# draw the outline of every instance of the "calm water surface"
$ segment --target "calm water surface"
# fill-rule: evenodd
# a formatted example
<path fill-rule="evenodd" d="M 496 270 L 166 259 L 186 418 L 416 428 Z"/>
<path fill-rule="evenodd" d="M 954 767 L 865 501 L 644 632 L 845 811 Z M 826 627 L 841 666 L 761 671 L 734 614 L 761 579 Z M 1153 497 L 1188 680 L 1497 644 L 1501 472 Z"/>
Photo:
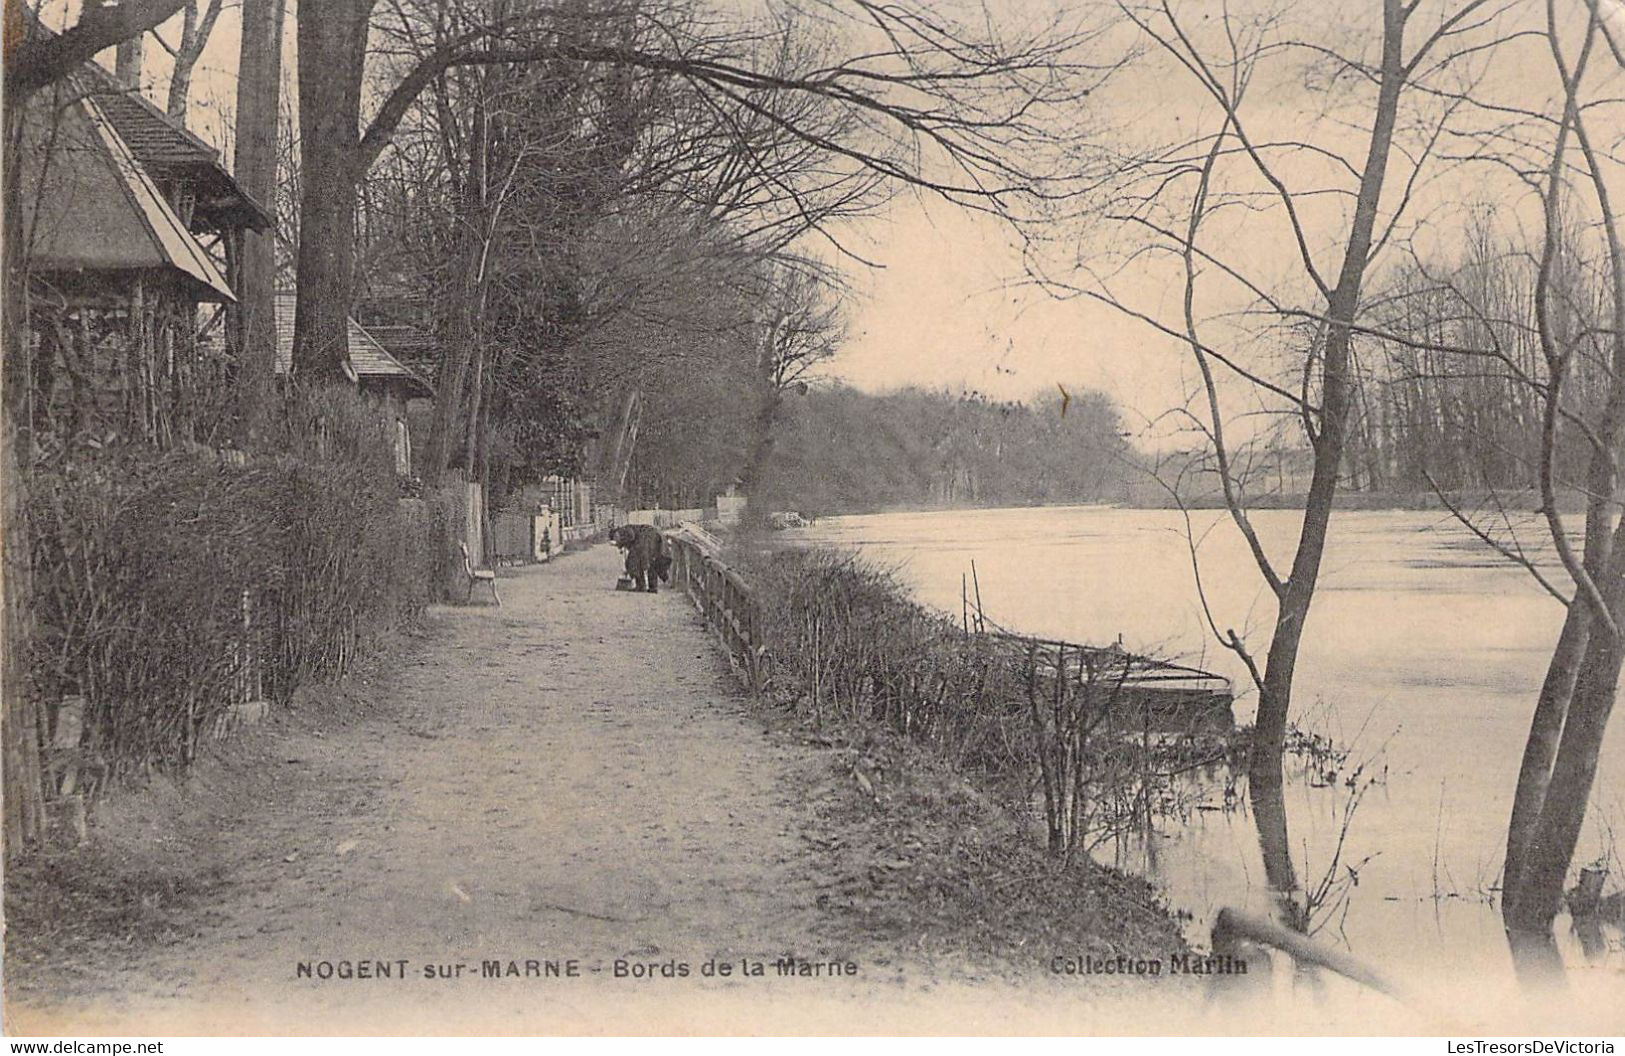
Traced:
<path fill-rule="evenodd" d="M 1320 935 L 1367 956 L 1423 972 L 1502 971 L 1509 963 L 1494 901 L 1508 811 L 1532 707 L 1563 612 L 1524 572 L 1506 564 L 1444 515 L 1410 512 L 1346 512 L 1336 516 L 1297 672 L 1295 712 L 1300 725 L 1344 744 L 1386 778 L 1366 792 L 1354 814 L 1336 873 L 1359 866 L 1343 912 L 1327 915 Z M 857 548 L 896 570 L 922 602 L 959 616 L 962 578 L 973 562 L 988 617 L 1013 630 L 1104 645 L 1121 637 L 1128 647 L 1193 662 L 1231 677 L 1238 691 L 1237 719 L 1250 722 L 1255 700 L 1243 666 L 1214 642 L 1199 601 L 1183 519 L 1178 512 L 1078 507 L 884 514 L 826 519 L 800 534 L 810 542 Z M 1099 849 L 1097 855 L 1153 877 L 1174 906 L 1193 912 L 1192 938 L 1201 939 L 1221 905 L 1269 906 L 1255 830 L 1247 811 L 1195 810 L 1148 845 Z M 1233 525 L 1217 511 L 1193 513 L 1202 583 L 1219 629 L 1235 628 L 1260 655 L 1266 647 L 1274 605 Z M 1348 805 L 1348 788 L 1314 788 L 1299 776 L 1287 793 L 1290 834 L 1299 881 L 1312 887 L 1331 867 Z M 1622 871 L 1616 837 L 1625 838 L 1625 720 L 1615 716 L 1576 864 L 1607 855 L 1617 887 Z M 1254 516 L 1266 546 L 1285 568 L 1298 514 L 1266 510 Z M 1558 926 L 1566 960 L 1577 965 L 1587 960 L 1566 919 Z M 1616 972 L 1625 961 L 1615 932 L 1593 966 Z M 1209 784 L 1210 806 L 1221 803 L 1217 784 Z"/>

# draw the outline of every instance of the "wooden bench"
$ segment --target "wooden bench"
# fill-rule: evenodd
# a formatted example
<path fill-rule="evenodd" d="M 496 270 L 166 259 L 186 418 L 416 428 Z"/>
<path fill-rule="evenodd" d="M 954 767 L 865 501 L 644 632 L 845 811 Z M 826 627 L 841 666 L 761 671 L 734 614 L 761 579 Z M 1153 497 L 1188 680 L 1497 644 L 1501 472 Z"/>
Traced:
<path fill-rule="evenodd" d="M 489 585 L 492 597 L 498 607 L 502 606 L 497 590 L 495 571 L 488 569 L 478 569 L 473 566 L 466 542 L 459 542 L 464 571 L 468 578 L 465 603 L 471 602 L 473 590 L 477 584 L 484 583 Z"/>

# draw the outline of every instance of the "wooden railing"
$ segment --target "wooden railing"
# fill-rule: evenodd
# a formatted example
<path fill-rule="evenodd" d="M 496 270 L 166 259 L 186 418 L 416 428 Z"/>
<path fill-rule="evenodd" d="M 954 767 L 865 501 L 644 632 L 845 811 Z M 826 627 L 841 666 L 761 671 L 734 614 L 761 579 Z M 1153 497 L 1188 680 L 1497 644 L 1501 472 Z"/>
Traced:
<path fill-rule="evenodd" d="M 672 570 L 673 585 L 685 591 L 723 646 L 733 668 L 753 693 L 760 693 L 765 683 L 768 659 L 758 626 L 756 606 L 749 587 L 737 571 L 720 560 L 715 551 L 715 542 L 708 534 L 685 525 L 664 534 L 673 561 Z"/>

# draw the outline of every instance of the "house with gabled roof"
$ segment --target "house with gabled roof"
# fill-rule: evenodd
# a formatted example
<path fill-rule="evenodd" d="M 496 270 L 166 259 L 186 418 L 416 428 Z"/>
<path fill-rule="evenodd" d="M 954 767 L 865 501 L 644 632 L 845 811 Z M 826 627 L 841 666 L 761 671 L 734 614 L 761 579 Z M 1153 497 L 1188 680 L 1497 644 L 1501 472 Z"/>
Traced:
<path fill-rule="evenodd" d="M 434 397 L 434 388 L 420 372 L 397 359 L 365 328 L 354 319 L 349 318 L 347 355 L 343 367 L 345 375 L 365 394 L 375 398 L 394 422 L 397 471 L 404 476 L 413 473 L 413 421 L 426 422 L 423 410 Z M 275 299 L 275 319 L 277 336 L 276 374 L 285 377 L 292 373 L 296 296 L 290 292 L 279 292 Z"/>
<path fill-rule="evenodd" d="M 414 471 L 413 438 L 427 426 L 429 406 L 435 395 L 435 389 L 420 371 L 400 361 L 365 327 L 352 318 L 349 322 L 347 356 L 341 365 L 344 376 L 364 394 L 376 400 L 394 422 L 397 471 L 408 476 Z M 274 297 L 274 324 L 276 335 L 275 375 L 283 380 L 293 375 L 294 334 L 297 299 L 293 291 L 279 291 Z M 216 354 L 223 355 L 225 347 L 222 335 L 216 329 L 203 343 Z"/>
<path fill-rule="evenodd" d="M 19 164 L 24 265 L 28 276 L 29 394 L 26 433 L 45 446 L 121 441 L 220 444 L 227 430 L 224 417 L 231 372 L 229 357 L 209 353 L 199 345 L 200 305 L 226 305 L 236 300 L 219 260 L 197 236 L 200 230 L 227 241 L 244 226 L 265 225 L 270 219 L 244 195 L 232 196 L 233 184 L 223 170 L 198 180 L 207 190 L 208 208 L 197 211 L 192 178 L 213 163 L 191 145 L 192 159 L 176 168 L 152 170 L 143 163 L 108 110 L 117 94 L 84 90 L 101 82 L 93 73 L 70 77 L 29 99 L 21 116 Z"/>
<path fill-rule="evenodd" d="M 370 330 L 351 318 L 349 324 L 347 356 L 343 365 L 346 376 L 365 393 L 402 402 L 417 399 L 433 399 L 434 389 L 419 371 L 403 363 L 388 351 Z M 276 295 L 277 356 L 275 370 L 280 375 L 290 374 L 292 367 L 296 295 L 284 290 Z"/>
<path fill-rule="evenodd" d="M 225 303 L 236 299 L 216 261 L 191 234 L 187 225 L 118 134 L 97 99 L 87 97 L 59 111 L 48 144 L 40 141 L 35 165 L 25 165 L 23 178 L 25 244 L 30 275 L 68 301 L 80 296 L 118 299 L 129 294 L 129 287 L 147 279 L 157 287 L 167 284 L 201 302 Z"/>

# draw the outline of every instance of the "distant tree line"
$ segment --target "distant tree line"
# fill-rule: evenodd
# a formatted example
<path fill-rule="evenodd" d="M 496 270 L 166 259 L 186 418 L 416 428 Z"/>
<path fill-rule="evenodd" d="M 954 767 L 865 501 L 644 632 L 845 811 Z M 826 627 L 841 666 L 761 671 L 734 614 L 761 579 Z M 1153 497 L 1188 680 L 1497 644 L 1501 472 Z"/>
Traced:
<path fill-rule="evenodd" d="M 1347 490 L 1395 496 L 1431 496 L 1435 491 L 1475 493 L 1532 491 L 1538 486 L 1546 424 L 1540 378 L 1547 366 L 1536 294 L 1543 265 L 1524 237 L 1497 230 L 1485 205 L 1458 246 L 1426 253 L 1413 249 L 1372 279 L 1378 292 L 1357 330 L 1353 390 L 1340 485 Z M 1605 403 L 1610 379 L 1607 260 L 1582 252 L 1584 241 L 1578 230 L 1559 228 L 1546 270 L 1546 324 L 1568 352 L 1564 367 L 1565 419 L 1597 413 Z M 1302 500 L 1313 452 L 1279 429 L 1236 445 L 1236 475 L 1254 501 Z M 1559 492 L 1581 492 L 1591 447 L 1583 432 L 1552 431 L 1552 475 Z M 1200 505 L 1218 493 L 1206 453 L 1193 453 L 1182 461 L 1199 462 L 1210 472 L 1192 476 L 1187 502 Z M 1155 489 L 1141 489 L 1155 503 Z"/>
<path fill-rule="evenodd" d="M 818 514 L 866 511 L 899 506 L 1012 506 L 1119 500 L 1132 469 L 1116 405 L 1102 393 L 1079 390 L 1064 401 L 1059 390 L 1020 401 L 996 401 L 982 394 L 908 388 L 878 396 L 838 385 L 812 388 L 785 400 L 774 446 L 755 489 L 765 506 Z M 738 478 L 749 456 L 748 416 L 754 406 L 728 396 L 726 379 L 711 375 L 652 404 L 633 474 L 646 499 L 670 505 L 700 505 Z M 687 486 L 664 495 L 652 490 L 655 481 L 681 482 Z"/>
<path fill-rule="evenodd" d="M 1535 293 L 1541 261 L 1525 246 L 1481 222 L 1451 260 L 1404 259 L 1389 271 L 1360 359 L 1361 379 L 1346 463 L 1347 484 L 1358 491 L 1530 490 L 1536 486 L 1545 424 L 1537 379 L 1546 367 Z M 1548 267 L 1547 323 L 1572 352 L 1566 371 L 1567 406 L 1575 413 L 1591 413 L 1605 402 L 1609 378 L 1605 283 L 1600 279 L 1606 262 L 1582 256 L 1575 232 L 1561 232 Z M 1553 472 L 1558 483 L 1574 489 L 1583 478 L 1589 451 L 1583 436 L 1560 432 L 1554 435 Z"/>

